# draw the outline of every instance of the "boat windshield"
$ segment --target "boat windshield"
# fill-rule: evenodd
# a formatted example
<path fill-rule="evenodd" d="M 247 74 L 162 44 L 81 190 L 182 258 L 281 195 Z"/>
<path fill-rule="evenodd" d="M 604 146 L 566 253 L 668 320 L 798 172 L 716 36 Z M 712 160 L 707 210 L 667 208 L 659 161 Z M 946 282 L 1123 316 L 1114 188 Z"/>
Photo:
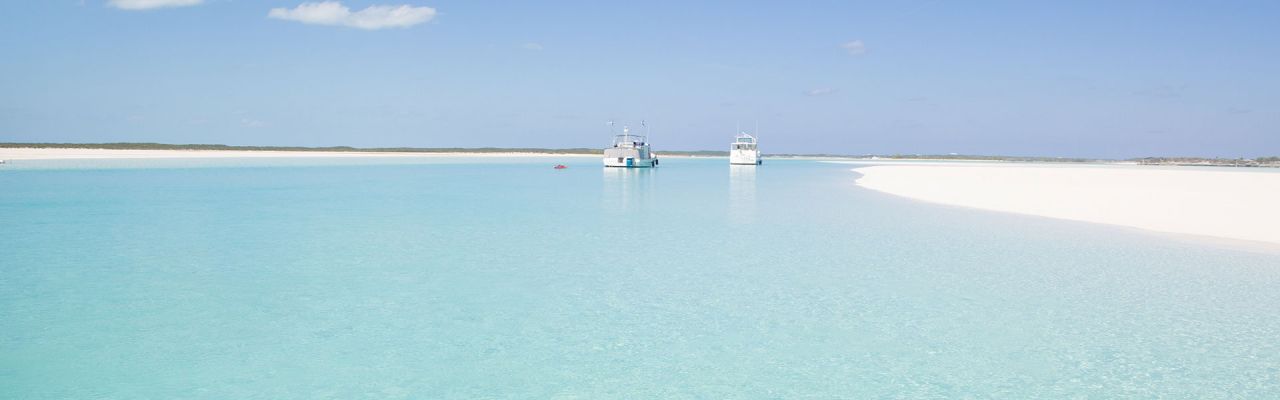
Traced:
<path fill-rule="evenodd" d="M 646 137 L 641 135 L 627 134 L 617 135 L 614 137 L 613 144 L 615 147 L 624 146 L 622 147 L 633 146 L 640 146 L 646 144 Z"/>

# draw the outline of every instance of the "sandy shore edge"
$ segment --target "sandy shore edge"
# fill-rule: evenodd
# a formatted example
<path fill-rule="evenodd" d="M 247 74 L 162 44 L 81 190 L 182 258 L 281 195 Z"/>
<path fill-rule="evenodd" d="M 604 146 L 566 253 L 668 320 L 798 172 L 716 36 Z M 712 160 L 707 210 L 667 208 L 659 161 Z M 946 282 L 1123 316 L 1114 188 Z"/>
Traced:
<path fill-rule="evenodd" d="M 1273 252 L 1280 249 L 1280 172 L 1244 169 L 1217 170 L 1105 165 L 1047 166 L 1020 164 L 912 164 L 908 165 L 870 165 L 853 168 L 862 175 L 855 184 L 872 190 L 932 203 L 1136 228 L 1186 240 L 1209 242 L 1219 246 Z"/>
<path fill-rule="evenodd" d="M 71 159 L 155 159 L 178 158 L 348 158 L 371 157 L 549 157 L 600 157 L 592 154 L 493 152 L 394 152 L 320 151 L 224 150 L 128 150 L 106 149 L 50 148 L 0 148 L 0 160 L 48 160 Z"/>

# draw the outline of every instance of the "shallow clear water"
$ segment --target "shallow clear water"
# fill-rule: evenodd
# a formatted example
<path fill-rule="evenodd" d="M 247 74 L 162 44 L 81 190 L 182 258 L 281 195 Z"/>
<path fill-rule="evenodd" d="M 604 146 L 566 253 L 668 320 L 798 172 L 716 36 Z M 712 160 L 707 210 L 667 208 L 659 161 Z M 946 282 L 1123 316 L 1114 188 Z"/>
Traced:
<path fill-rule="evenodd" d="M 596 159 L 434 159 L 383 160 L 268 160 L 16 162 L 0 170 L 0 398 L 658 398 L 1077 397 L 1272 398 L 1280 396 L 1280 255 L 1249 253 L 1198 245 L 1125 229 L 924 204 L 859 189 L 849 165 L 777 160 L 758 168 L 729 169 L 724 160 L 666 159 L 658 170 L 603 170 Z"/>

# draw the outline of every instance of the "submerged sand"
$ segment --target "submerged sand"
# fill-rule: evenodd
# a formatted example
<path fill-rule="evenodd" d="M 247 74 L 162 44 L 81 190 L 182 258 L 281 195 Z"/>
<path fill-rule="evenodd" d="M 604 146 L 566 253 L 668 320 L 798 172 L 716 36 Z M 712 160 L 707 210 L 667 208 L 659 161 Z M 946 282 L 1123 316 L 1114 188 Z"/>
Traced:
<path fill-rule="evenodd" d="M 1079 165 L 975 164 L 939 163 L 905 165 L 878 165 L 856 168 L 861 175 L 856 184 L 870 189 L 923 201 L 959 206 L 1072 220 L 1125 226 L 1161 232 L 1257 242 L 1280 246 L 1280 171 L 1262 169 L 1153 167 L 1118 165 Z"/>

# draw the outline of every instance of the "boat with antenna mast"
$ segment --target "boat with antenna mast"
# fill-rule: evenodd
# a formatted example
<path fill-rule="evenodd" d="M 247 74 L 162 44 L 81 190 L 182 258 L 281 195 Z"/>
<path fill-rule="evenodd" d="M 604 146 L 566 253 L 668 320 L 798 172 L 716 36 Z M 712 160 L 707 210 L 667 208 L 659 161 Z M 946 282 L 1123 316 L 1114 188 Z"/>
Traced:
<path fill-rule="evenodd" d="M 652 152 L 647 141 L 648 133 L 647 125 L 642 121 L 642 127 L 646 127 L 646 133 L 642 135 L 631 133 L 629 126 L 624 126 L 621 134 L 615 134 L 611 147 L 604 149 L 603 166 L 608 167 L 635 168 L 652 168 L 658 165 L 657 155 Z M 610 121 L 611 132 L 615 122 Z"/>
<path fill-rule="evenodd" d="M 731 165 L 762 165 L 762 159 L 761 154 L 758 148 L 758 123 L 755 134 L 755 136 L 739 129 L 734 141 L 731 145 L 729 158 Z"/>

